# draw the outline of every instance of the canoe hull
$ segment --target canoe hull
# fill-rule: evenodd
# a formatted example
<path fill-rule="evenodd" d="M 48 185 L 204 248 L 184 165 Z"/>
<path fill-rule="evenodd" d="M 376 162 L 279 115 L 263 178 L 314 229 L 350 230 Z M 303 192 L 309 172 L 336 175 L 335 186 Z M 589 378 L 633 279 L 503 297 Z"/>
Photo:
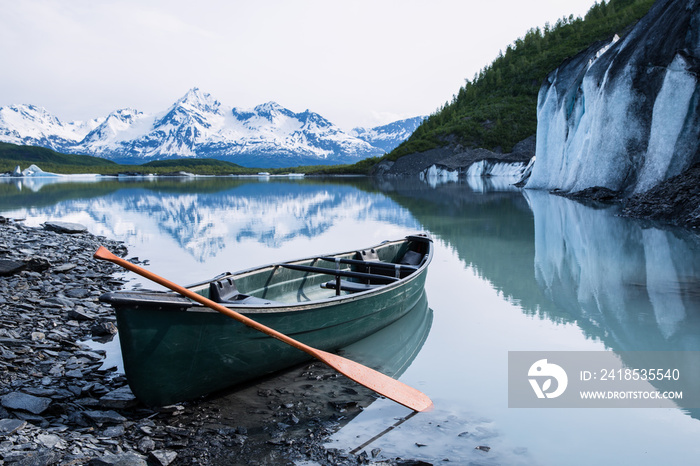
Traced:
<path fill-rule="evenodd" d="M 165 307 L 136 305 L 115 305 L 122 355 L 127 378 L 134 395 L 147 405 L 161 406 L 195 398 L 281 370 L 309 359 L 307 354 L 214 311 L 200 307 L 192 307 L 182 310 Z M 231 306 L 236 311 L 310 346 L 327 351 L 335 351 L 374 333 L 401 318 L 417 304 L 423 295 L 427 265 L 399 283 L 362 293 L 349 294 L 331 299 L 265 309 Z"/>

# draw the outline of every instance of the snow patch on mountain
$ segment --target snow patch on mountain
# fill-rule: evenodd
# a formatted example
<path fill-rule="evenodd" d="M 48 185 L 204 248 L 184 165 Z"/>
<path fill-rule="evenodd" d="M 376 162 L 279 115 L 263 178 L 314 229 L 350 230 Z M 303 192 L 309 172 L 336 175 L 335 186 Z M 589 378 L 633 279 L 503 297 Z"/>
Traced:
<path fill-rule="evenodd" d="M 406 140 L 424 120 L 426 116 L 420 116 L 401 120 L 385 125 L 369 128 L 356 127 L 349 133 L 353 136 L 363 140 L 374 146 L 379 148 L 388 153 L 395 148 L 402 142 Z"/>
<path fill-rule="evenodd" d="M 280 167 L 313 164 L 354 163 L 362 159 L 383 154 L 391 144 L 395 146 L 410 135 L 422 118 L 406 120 L 368 130 L 352 130 L 363 137 L 345 132 L 320 115 L 309 110 L 297 114 L 272 101 L 247 109 L 226 106 L 198 88 L 193 88 L 166 110 L 156 114 L 147 114 L 131 108 L 116 110 L 106 117 L 85 123 L 78 122 L 64 123 L 44 109 L 31 106 L 13 106 L 0 108 L 0 141 L 47 147 L 60 152 L 87 154 L 125 163 L 143 163 L 151 160 L 173 158 L 214 158 L 238 163 L 245 166 Z"/>
<path fill-rule="evenodd" d="M 10 106 L 0 107 L 0 141 L 23 145 L 35 145 L 57 150 L 68 145 L 74 144 L 82 140 L 87 134 L 101 123 L 101 119 L 96 119 L 85 122 L 79 120 L 65 124 L 42 107 L 31 105 L 12 105 Z"/>

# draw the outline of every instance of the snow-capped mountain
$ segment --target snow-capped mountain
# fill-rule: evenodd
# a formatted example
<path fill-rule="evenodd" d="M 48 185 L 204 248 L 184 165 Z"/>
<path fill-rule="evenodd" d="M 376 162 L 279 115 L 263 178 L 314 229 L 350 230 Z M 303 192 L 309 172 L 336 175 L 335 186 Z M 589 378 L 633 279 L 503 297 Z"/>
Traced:
<path fill-rule="evenodd" d="M 352 132 L 363 135 L 348 134 L 321 116 L 308 110 L 297 114 L 272 101 L 249 109 L 225 106 L 203 91 L 193 88 L 164 112 L 149 115 L 134 109 L 120 109 L 103 118 L 84 123 L 80 122 L 64 123 L 41 108 L 23 105 L 0 107 L 0 141 L 47 147 L 63 153 L 78 153 L 97 156 L 123 163 L 143 163 L 151 160 L 188 157 L 226 160 L 246 166 L 265 167 L 279 167 L 318 164 L 353 163 L 365 158 L 384 154 L 390 134 L 408 136 L 412 131 L 399 128 L 401 122 L 367 130 L 357 128 Z M 371 140 L 381 141 L 375 145 Z"/>
<path fill-rule="evenodd" d="M 0 107 L 0 141 L 17 144 L 41 146 L 56 150 L 75 144 L 80 141 L 92 130 L 99 125 L 101 121 L 97 119 L 86 122 L 77 121 L 68 123 L 64 123 L 43 108 L 32 105 L 14 105 L 10 106 Z"/>
<path fill-rule="evenodd" d="M 359 127 L 353 129 L 350 134 L 369 143 L 370 144 L 383 150 L 388 153 L 395 148 L 402 142 L 408 138 L 423 121 L 427 117 L 423 116 L 419 116 L 394 122 L 389 124 L 368 129 Z"/>
<path fill-rule="evenodd" d="M 191 157 L 215 157 L 220 154 L 206 152 L 199 149 L 211 143 L 225 127 L 225 108 L 208 94 L 194 88 L 164 112 L 151 115 L 132 109 L 123 109 L 112 112 L 101 125 L 87 135 L 71 152 L 80 152 L 129 163 L 141 163 L 156 159 Z"/>

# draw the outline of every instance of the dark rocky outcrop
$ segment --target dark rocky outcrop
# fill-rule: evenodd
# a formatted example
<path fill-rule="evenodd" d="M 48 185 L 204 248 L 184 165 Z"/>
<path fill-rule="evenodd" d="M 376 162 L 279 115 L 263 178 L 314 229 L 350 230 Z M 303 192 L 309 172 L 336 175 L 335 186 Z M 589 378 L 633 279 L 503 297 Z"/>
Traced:
<path fill-rule="evenodd" d="M 628 199 L 622 211 L 624 215 L 655 220 L 695 229 L 700 228 L 700 164 L 696 164 L 688 170 L 660 184 L 647 192 L 635 195 Z"/>
<path fill-rule="evenodd" d="M 377 176 L 394 177 L 417 176 L 434 166 L 447 170 L 455 171 L 461 174 L 466 173 L 470 166 L 477 162 L 484 161 L 496 163 L 526 163 L 535 155 L 535 137 L 534 135 L 515 145 L 511 153 L 500 153 L 481 148 L 465 148 L 460 145 L 432 149 L 424 152 L 405 155 L 394 162 L 384 161 L 375 167 L 370 175 Z"/>

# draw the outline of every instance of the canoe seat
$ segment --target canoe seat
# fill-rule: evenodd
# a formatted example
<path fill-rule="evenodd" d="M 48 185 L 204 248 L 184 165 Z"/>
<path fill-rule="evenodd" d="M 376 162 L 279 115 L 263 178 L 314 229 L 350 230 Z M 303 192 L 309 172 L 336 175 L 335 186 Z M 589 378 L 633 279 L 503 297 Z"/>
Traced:
<path fill-rule="evenodd" d="M 398 264 L 416 267 L 420 265 L 426 255 L 409 249 L 405 251 L 398 262 Z M 370 264 L 395 265 L 392 263 L 384 262 L 379 259 L 377 252 L 373 249 L 357 251 L 356 256 L 362 261 Z"/>
<path fill-rule="evenodd" d="M 424 257 L 424 255 L 420 253 L 411 250 L 407 250 L 402 257 L 399 262 L 400 264 L 407 265 L 416 266 L 420 265 Z"/>
<path fill-rule="evenodd" d="M 366 261 L 379 261 L 379 257 L 378 254 L 374 248 L 369 249 L 356 251 L 356 255 L 359 260 Z"/>
<path fill-rule="evenodd" d="M 367 284 L 352 282 L 345 280 L 340 280 L 340 288 L 342 291 L 355 292 L 359 292 L 374 289 L 378 287 L 385 286 L 381 284 Z M 336 289 L 336 283 L 334 279 L 325 283 L 321 284 L 321 288 L 332 289 Z"/>
<path fill-rule="evenodd" d="M 393 277 L 397 279 L 406 277 L 417 270 L 424 259 L 425 255 L 409 250 L 402 255 L 399 263 L 380 261 L 378 258 L 369 260 L 361 259 L 351 259 L 332 257 L 319 257 L 320 260 L 344 264 L 348 264 L 356 266 L 356 272 L 363 273 L 369 273 L 375 277 L 382 276 Z M 367 257 L 369 254 L 365 251 L 358 251 L 357 255 L 361 257 Z M 371 277 L 361 277 L 365 279 Z"/>
<path fill-rule="evenodd" d="M 222 304 L 245 304 L 270 305 L 283 304 L 281 303 L 240 293 L 237 289 L 235 283 L 232 278 L 228 277 L 210 283 L 209 292 L 209 298 L 213 301 Z"/>

